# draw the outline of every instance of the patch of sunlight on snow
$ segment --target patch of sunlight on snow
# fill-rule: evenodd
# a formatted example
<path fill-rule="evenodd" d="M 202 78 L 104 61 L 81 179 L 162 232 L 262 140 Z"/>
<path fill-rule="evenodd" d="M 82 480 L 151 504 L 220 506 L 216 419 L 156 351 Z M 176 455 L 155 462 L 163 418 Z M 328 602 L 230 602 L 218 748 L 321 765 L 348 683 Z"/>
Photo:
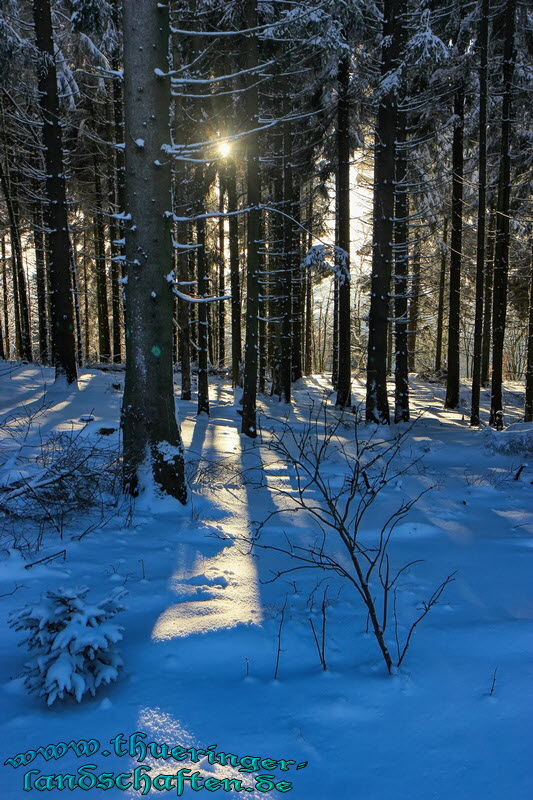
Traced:
<path fill-rule="evenodd" d="M 71 405 L 71 402 L 70 397 L 69 399 L 61 401 L 56 402 L 58 403 L 53 403 L 53 405 L 51 408 L 55 414 L 56 413 L 63 410 L 67 408 Z M 63 422 L 63 426 L 64 428 L 64 424 Z M 48 394 L 47 397 L 48 399 Z"/>
<path fill-rule="evenodd" d="M 516 524 L 527 524 L 533 521 L 531 513 L 527 510 L 522 509 L 506 510 L 494 508 L 493 511 L 496 515 Z"/>
<path fill-rule="evenodd" d="M 436 526 L 444 530 L 445 532 L 450 538 L 458 543 L 467 544 L 473 540 L 474 534 L 471 529 L 455 520 L 447 520 L 435 518 L 431 520 Z"/>
<path fill-rule="evenodd" d="M 178 745 L 187 748 L 194 746 L 194 741 L 191 735 L 184 729 L 176 718 L 157 707 L 153 708 L 142 708 L 139 712 L 136 730 L 146 734 L 146 738 L 139 737 L 139 741 L 143 742 L 147 745 L 152 742 L 168 744 L 171 748 Z M 183 766 L 191 766 L 190 762 L 179 764 L 172 760 L 166 761 L 148 755 L 144 758 L 133 759 L 128 770 L 132 773 L 139 761 L 150 767 L 150 772 L 145 774 L 149 775 L 152 782 L 152 790 L 147 794 L 152 795 L 161 793 L 153 788 L 153 781 L 159 775 L 175 774 L 178 769 Z M 140 792 L 129 789 L 125 796 L 130 800 L 140 797 Z M 123 735 L 128 738 L 129 733 Z"/>
<path fill-rule="evenodd" d="M 89 384 L 95 380 L 96 374 L 88 372 L 87 373 L 83 373 L 78 376 L 78 384 L 80 389 L 86 389 Z"/>
<path fill-rule="evenodd" d="M 192 570 L 186 571 L 178 567 L 171 579 L 171 589 L 184 600 L 169 607 L 159 617 L 152 632 L 152 639 L 158 641 L 230 629 L 241 624 L 262 625 L 262 613 L 255 560 L 245 551 L 249 548 L 232 545 L 224 548 L 212 558 L 199 556 Z M 239 435 L 235 428 L 223 430 L 218 426 L 210 425 L 203 449 L 211 460 L 217 455 L 224 457 L 241 447 Z M 224 534 L 242 540 L 249 528 L 249 518 L 246 503 L 240 504 L 237 511 L 229 509 L 216 491 L 209 499 L 229 515 L 224 519 Z"/>
<path fill-rule="evenodd" d="M 152 782 L 152 787 L 148 794 L 160 796 L 161 790 L 153 787 L 153 780 L 159 775 L 175 775 L 178 770 L 182 768 L 191 770 L 188 774 L 199 771 L 203 781 L 212 778 L 219 780 L 227 779 L 240 781 L 246 796 L 254 800 L 273 798 L 272 792 L 260 792 L 251 789 L 254 783 L 254 774 L 240 771 L 238 767 L 234 767 L 229 764 L 210 764 L 207 757 L 203 757 L 197 752 L 194 760 L 190 757 L 180 762 L 171 758 L 167 761 L 155 758 L 148 754 L 141 761 L 150 768 L 149 776 Z M 198 751 L 205 751 L 214 741 L 199 741 L 184 728 L 178 719 L 158 707 L 142 708 L 139 712 L 137 730 L 147 735 L 139 740 L 148 745 L 152 742 L 159 744 L 166 743 L 170 748 L 180 746 L 186 749 L 194 748 Z M 241 758 L 248 755 L 245 751 L 231 753 L 222 746 L 215 745 L 216 754 L 224 753 Z M 139 797 L 139 792 L 130 789 L 126 795 L 129 800 Z M 131 773 L 138 763 L 134 760 L 130 768 Z M 239 795 L 231 790 L 231 798 Z M 186 795 L 191 791 L 189 786 L 185 791 Z M 173 782 L 174 794 L 176 790 Z"/>
<path fill-rule="evenodd" d="M 213 558 L 206 559 L 202 558 L 198 559 L 192 574 L 188 576 L 179 571 L 173 575 L 171 581 L 172 589 L 179 595 L 193 595 L 193 599 L 171 606 L 160 615 L 152 632 L 152 640 L 167 640 L 197 633 L 207 633 L 232 628 L 240 624 L 262 624 L 262 616 L 255 563 L 251 556 L 239 552 L 235 545 L 225 548 Z M 194 599 L 194 594 L 199 595 L 199 599 Z"/>
<path fill-rule="evenodd" d="M 42 387 L 39 387 L 34 394 L 29 397 L 25 398 L 23 404 L 19 407 L 23 410 L 30 407 L 32 403 L 36 403 L 42 400 L 43 396 L 43 392 Z M 12 410 L 12 407 L 8 410 Z"/>

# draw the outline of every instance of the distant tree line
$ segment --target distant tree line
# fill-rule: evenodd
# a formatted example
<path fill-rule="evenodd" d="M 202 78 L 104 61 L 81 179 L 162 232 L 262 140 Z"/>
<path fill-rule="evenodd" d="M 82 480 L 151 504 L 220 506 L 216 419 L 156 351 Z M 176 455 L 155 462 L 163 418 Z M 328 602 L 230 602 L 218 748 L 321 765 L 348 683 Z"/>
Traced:
<path fill-rule="evenodd" d="M 446 380 L 446 408 L 460 407 L 460 379 L 465 370 L 472 379 L 471 425 L 479 425 L 480 389 L 491 385 L 490 425 L 503 426 L 503 379 L 526 376 L 525 420 L 533 420 L 533 291 L 531 189 L 533 170 L 530 95 L 532 63 L 531 8 L 519 0 L 410 0 L 297 2 L 245 0 L 219 4 L 198 0 L 157 3 L 133 0 L 1 0 L 0 9 L 0 356 L 55 365 L 56 375 L 72 385 L 82 364 L 127 362 L 123 416 L 126 487 L 135 493 L 147 459 L 157 484 L 184 501 L 182 445 L 174 411 L 173 369 L 180 366 L 182 399 L 192 399 L 192 372 L 197 373 L 197 413 L 209 413 L 209 372 L 228 369 L 234 387 L 242 387 L 242 434 L 257 436 L 256 397 L 264 392 L 290 403 L 293 383 L 317 370 L 331 370 L 337 408 L 352 408 L 352 370 L 366 370 L 366 421 L 388 424 L 409 419 L 409 372 L 432 371 Z M 351 220 L 359 214 L 353 190 L 355 156 L 372 196 L 369 241 L 352 246 Z M 394 401 L 390 410 L 387 379 L 394 378 Z M 330 300 L 324 303 L 324 287 L 330 282 Z"/>

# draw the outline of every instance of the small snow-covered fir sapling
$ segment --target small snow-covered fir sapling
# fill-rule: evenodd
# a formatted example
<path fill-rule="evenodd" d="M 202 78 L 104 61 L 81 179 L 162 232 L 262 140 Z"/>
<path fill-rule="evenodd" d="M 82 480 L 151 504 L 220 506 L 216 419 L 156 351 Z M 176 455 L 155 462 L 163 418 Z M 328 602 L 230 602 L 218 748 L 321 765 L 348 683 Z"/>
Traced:
<path fill-rule="evenodd" d="M 25 664 L 23 673 L 28 691 L 46 698 L 48 706 L 59 700 L 71 695 L 79 702 L 88 691 L 94 696 L 98 687 L 115 681 L 124 664 L 115 645 L 122 639 L 123 628 L 109 621 L 118 613 L 126 609 L 122 601 L 126 593 L 125 589 L 117 588 L 105 599 L 96 604 L 87 600 L 88 587 L 62 588 L 46 592 L 36 604 L 29 604 L 11 613 L 7 623 L 16 630 L 29 632 L 21 644 L 26 644 L 34 653 L 33 659 Z"/>

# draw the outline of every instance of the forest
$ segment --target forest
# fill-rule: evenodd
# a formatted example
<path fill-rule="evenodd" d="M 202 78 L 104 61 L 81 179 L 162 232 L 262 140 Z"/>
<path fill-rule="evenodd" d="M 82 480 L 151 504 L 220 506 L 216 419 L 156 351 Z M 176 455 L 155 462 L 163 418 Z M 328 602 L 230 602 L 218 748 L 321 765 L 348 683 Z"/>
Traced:
<path fill-rule="evenodd" d="M 296 798 L 492 800 L 528 796 L 525 689 L 531 676 L 532 597 L 528 569 L 532 551 L 533 419 L 533 127 L 533 8 L 523 0 L 0 0 L 0 597 L 5 625 L 0 690 L 7 720 L 0 727 L 7 798 L 78 788 L 130 799 L 151 792 L 221 791 L 273 797 L 293 790 Z M 83 766 L 99 749 L 113 743 L 112 759 Z"/>

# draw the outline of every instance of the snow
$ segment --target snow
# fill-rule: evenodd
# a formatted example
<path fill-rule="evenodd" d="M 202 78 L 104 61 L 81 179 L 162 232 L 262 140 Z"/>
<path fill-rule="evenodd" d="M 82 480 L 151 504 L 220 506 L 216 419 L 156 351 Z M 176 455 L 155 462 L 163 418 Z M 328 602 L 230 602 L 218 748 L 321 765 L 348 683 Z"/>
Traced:
<path fill-rule="evenodd" d="M 487 429 L 485 434 L 487 447 L 497 452 L 512 455 L 516 455 L 533 456 L 533 423 L 515 423 L 510 425 L 503 431 L 496 431 L 492 429 Z"/>
<path fill-rule="evenodd" d="M 289 510 L 296 490 L 295 474 L 266 445 L 270 428 L 279 433 L 286 418 L 296 437 L 304 430 L 312 401 L 317 407 L 332 387 L 322 375 L 300 381 L 291 407 L 260 395 L 258 402 L 260 436 L 253 441 L 240 435 L 241 418 L 233 391 L 221 378 L 211 378 L 211 417 L 196 416 L 196 401 L 179 402 L 191 498 L 188 507 L 154 496 L 111 508 L 107 522 L 76 541 L 97 511 L 67 518 L 62 534 L 45 530 L 38 553 L 29 545 L 16 549 L 8 525 L 3 529 L 0 581 L 3 621 L 0 684 L 2 760 L 15 759 L 3 766 L 3 797 L 16 800 L 45 785 L 44 775 L 73 775 L 93 796 L 132 800 L 160 776 L 149 796 L 157 796 L 164 787 L 176 795 L 180 770 L 184 797 L 197 796 L 195 771 L 230 798 L 243 797 L 220 781 L 240 781 L 252 798 L 290 796 L 300 800 L 407 798 L 411 800 L 496 800 L 531 797 L 533 598 L 531 570 L 533 555 L 533 469 L 525 455 L 524 444 L 531 440 L 531 426 L 520 422 L 524 386 L 506 386 L 506 431 L 470 429 L 467 412 L 443 410 L 443 387 L 412 378 L 410 390 L 416 420 L 412 426 L 359 425 L 359 435 L 392 442 L 398 430 L 406 434 L 400 457 L 406 470 L 384 489 L 363 531 L 366 541 L 376 541 L 383 516 L 424 489 L 429 489 L 392 533 L 390 555 L 396 566 L 417 560 L 398 580 L 400 634 L 445 576 L 457 572 L 438 603 L 418 627 L 402 666 L 388 677 L 356 593 L 333 573 L 297 571 L 271 580 L 288 562 L 278 551 L 250 547 L 258 525 L 274 514 L 261 531 L 259 543 L 283 548 L 287 541 L 303 545 L 316 535 L 305 512 Z M 29 654 L 6 623 L 7 615 L 59 586 L 87 586 L 97 602 L 115 587 L 128 589 L 128 609 L 115 618 L 125 632 L 119 650 L 125 666 L 116 681 L 76 700 L 57 701 L 50 709 L 41 698 L 26 693 L 20 676 Z M 44 386 L 53 382 L 53 371 L 29 365 L 9 365 L 0 379 L 0 483 L 5 487 L 37 475 L 39 445 L 57 432 L 75 432 L 86 444 L 96 443 L 100 427 L 116 429 L 104 445 L 118 447 L 121 393 L 112 387 L 118 375 L 94 369 L 80 372 L 79 390 L 44 396 Z M 323 597 L 327 586 L 325 653 L 328 670 L 322 670 L 309 620 L 321 637 Z M 343 485 L 340 451 L 322 465 L 333 488 Z M 353 447 L 353 414 L 344 415 L 340 440 Z M 65 548 L 66 558 L 24 567 Z M 364 383 L 354 377 L 353 393 L 358 403 L 364 399 Z M 130 775 L 108 789 L 102 774 Z M 66 794 L 52 779 L 47 779 L 53 800 Z M 488 420 L 488 392 L 482 391 L 482 420 Z M 89 425 L 80 420 L 89 411 L 95 419 Z M 341 547 L 329 533 L 328 546 Z M 280 635 L 279 671 L 274 681 Z"/>

